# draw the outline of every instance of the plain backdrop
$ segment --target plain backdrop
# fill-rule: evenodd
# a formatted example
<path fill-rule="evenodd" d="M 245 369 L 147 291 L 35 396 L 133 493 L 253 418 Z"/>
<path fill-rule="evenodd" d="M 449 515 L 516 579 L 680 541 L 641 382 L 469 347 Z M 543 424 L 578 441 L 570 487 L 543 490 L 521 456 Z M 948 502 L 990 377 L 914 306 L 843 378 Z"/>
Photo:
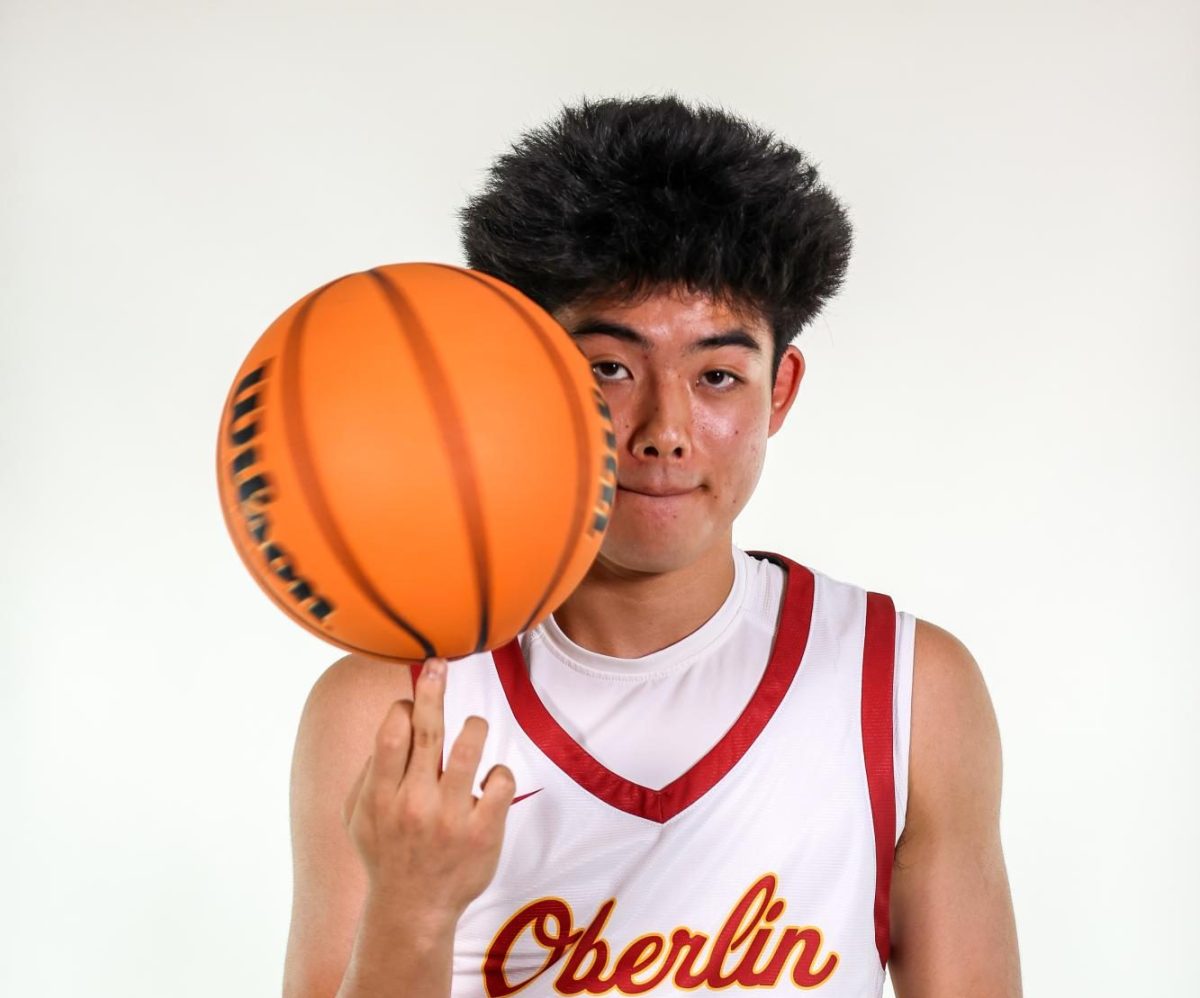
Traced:
<path fill-rule="evenodd" d="M 287 792 L 295 727 L 311 683 L 342 652 L 302 631 L 264 597 L 237 558 L 218 509 L 213 456 L 221 405 L 242 357 L 280 311 L 321 282 L 383 262 L 461 260 L 455 213 L 511 140 L 577 98 L 665 93 L 724 105 L 807 150 L 851 214 L 857 240 L 844 291 L 799 340 L 809 371 L 734 538 L 879 592 L 961 637 L 981 664 L 1001 726 L 1005 772 L 1002 824 L 1027 996 L 1191 994 L 1198 923 L 1197 627 L 1200 197 L 1200 8 L 1187 2 L 787 3 L 424 4 L 60 2 L 6 1 L 0 8 L 0 253 L 2 504 L 0 607 L 0 993 L 27 996 L 247 996 L 279 993 L 291 893 Z"/>

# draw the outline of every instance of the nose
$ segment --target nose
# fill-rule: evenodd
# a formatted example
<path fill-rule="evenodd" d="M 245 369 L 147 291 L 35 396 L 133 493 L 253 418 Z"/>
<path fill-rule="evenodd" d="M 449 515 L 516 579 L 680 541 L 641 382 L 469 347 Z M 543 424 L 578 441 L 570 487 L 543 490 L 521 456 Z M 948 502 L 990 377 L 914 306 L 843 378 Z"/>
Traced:
<path fill-rule="evenodd" d="M 691 414 L 690 400 L 686 387 L 673 384 L 656 384 L 643 394 L 639 401 L 637 422 L 630 441 L 630 450 L 639 458 L 654 458 L 667 457 L 677 462 L 690 456 L 691 448 L 690 434 Z"/>

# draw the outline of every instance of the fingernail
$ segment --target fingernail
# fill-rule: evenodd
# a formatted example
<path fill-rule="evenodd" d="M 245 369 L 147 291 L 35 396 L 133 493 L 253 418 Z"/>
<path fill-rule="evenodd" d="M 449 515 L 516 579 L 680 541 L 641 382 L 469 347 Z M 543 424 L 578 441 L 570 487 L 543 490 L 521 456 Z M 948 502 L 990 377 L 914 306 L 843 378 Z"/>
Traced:
<path fill-rule="evenodd" d="M 441 679 L 445 673 L 446 664 L 444 660 L 439 658 L 431 658 L 426 665 L 426 671 L 431 679 Z"/>

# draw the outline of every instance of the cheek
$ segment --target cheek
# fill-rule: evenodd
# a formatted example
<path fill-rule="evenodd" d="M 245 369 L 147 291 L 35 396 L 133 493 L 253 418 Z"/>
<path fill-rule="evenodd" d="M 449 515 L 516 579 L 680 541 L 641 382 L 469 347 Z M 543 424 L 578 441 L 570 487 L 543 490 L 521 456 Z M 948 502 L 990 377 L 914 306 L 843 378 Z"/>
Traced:
<path fill-rule="evenodd" d="M 749 499 L 759 479 L 763 465 L 764 450 L 758 440 L 739 445 L 729 456 L 724 466 L 726 470 L 722 477 L 722 489 L 726 494 L 721 496 L 721 500 L 736 508 L 741 508 Z"/>
<path fill-rule="evenodd" d="M 713 433 L 710 439 L 715 474 L 713 483 L 716 501 L 735 509 L 741 509 L 748 500 L 760 476 L 765 457 L 767 420 L 754 413 L 712 427 Z"/>
<path fill-rule="evenodd" d="M 757 403 L 751 404 L 752 400 L 747 399 L 745 404 L 731 405 L 694 413 L 693 428 L 699 439 L 707 441 L 710 448 L 725 450 L 742 448 L 766 435 L 768 424 L 768 417 Z"/>

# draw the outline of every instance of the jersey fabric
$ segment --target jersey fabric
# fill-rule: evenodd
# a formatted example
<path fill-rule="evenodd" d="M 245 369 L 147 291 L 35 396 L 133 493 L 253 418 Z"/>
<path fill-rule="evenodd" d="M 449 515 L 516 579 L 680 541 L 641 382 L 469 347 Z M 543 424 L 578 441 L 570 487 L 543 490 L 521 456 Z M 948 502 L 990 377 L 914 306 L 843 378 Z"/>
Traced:
<path fill-rule="evenodd" d="M 906 811 L 914 616 L 896 611 L 891 598 L 832 579 L 779 554 L 734 549 L 735 580 L 726 601 L 703 626 L 669 647 L 634 660 L 598 655 L 571 642 L 551 617 L 502 648 L 450 661 L 445 695 L 446 751 L 469 714 L 486 717 L 489 731 L 475 786 L 497 762 L 512 769 L 517 784 L 495 878 L 459 919 L 454 939 L 452 997 L 662 994 L 755 987 L 849 998 L 881 995 L 888 952 L 888 900 L 892 859 Z"/>

